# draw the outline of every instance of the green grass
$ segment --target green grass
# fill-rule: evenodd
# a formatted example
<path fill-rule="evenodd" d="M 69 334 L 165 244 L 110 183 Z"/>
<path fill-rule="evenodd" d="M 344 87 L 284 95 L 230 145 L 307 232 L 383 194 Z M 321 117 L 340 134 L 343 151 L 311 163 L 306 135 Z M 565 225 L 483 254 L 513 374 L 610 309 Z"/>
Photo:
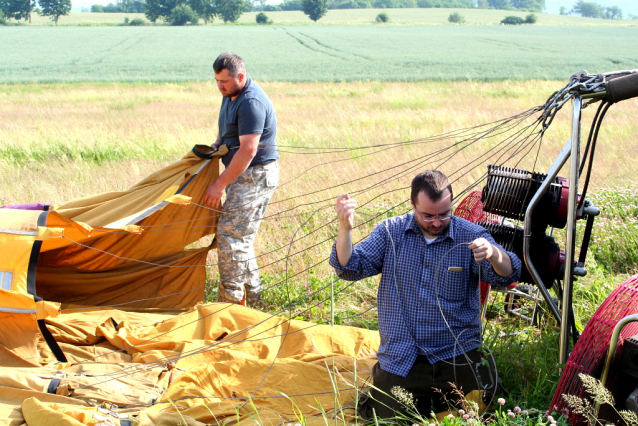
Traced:
<path fill-rule="evenodd" d="M 133 83 L 13 84 L 0 86 L 0 203 L 61 202 L 72 198 L 130 187 L 154 171 L 179 157 L 195 143 L 210 143 L 215 137 L 220 95 L 212 82 L 158 83 Z M 408 82 L 300 83 L 270 82 L 262 84 L 278 111 L 280 145 L 299 146 L 358 146 L 409 140 L 494 121 L 542 103 L 547 96 L 564 85 L 564 81 L 505 81 L 491 82 Z M 364 184 L 346 182 L 423 155 L 430 147 L 395 145 L 380 154 L 321 166 L 339 155 L 309 156 L 281 153 L 282 183 L 269 207 L 268 215 L 295 205 L 300 206 L 275 220 L 264 220 L 255 246 L 259 255 L 284 247 L 280 252 L 267 254 L 259 259 L 265 288 L 264 299 L 268 312 L 275 313 L 292 302 L 299 302 L 291 311 L 292 317 L 328 324 L 333 310 L 336 323 L 377 329 L 376 307 L 377 276 L 357 283 L 335 283 L 336 305 L 329 305 L 332 271 L 326 262 L 335 234 L 333 196 L 360 188 Z M 589 275 L 576 281 L 574 292 L 577 325 L 581 330 L 608 294 L 638 268 L 636 182 L 630 166 L 635 153 L 638 101 L 632 100 L 616 105 L 610 110 L 601 129 L 589 199 L 604 210 L 597 220 L 587 264 Z M 558 381 L 556 332 L 550 325 L 542 331 L 505 316 L 501 297 L 493 297 L 488 344 L 497 357 L 500 374 L 511 395 L 508 404 L 545 411 Z M 400 190 L 372 199 L 383 191 L 409 186 L 409 178 L 393 179 L 384 174 L 365 179 L 365 183 L 383 182 L 386 186 L 357 196 L 361 204 L 371 202 L 356 215 L 358 224 L 377 214 L 383 215 L 355 231 L 355 241 L 366 236 L 394 204 L 408 199 L 408 190 Z M 535 171 L 545 171 L 567 139 L 569 111 L 561 111 L 549 130 Z M 480 146 L 442 167 L 448 172 L 482 151 Z M 207 299 L 216 299 L 217 269 L 211 266 Z M 289 251 L 293 253 L 315 246 L 282 262 L 288 252 L 286 247 L 295 233 L 298 240 Z M 596 108 L 583 109 L 584 135 Z M 304 196 L 311 191 L 341 184 L 335 188 Z M 213 250 L 208 263 L 217 263 Z M 467 183 L 459 181 L 456 190 Z"/>
<path fill-rule="evenodd" d="M 385 11 L 389 16 L 391 20 L 387 25 L 449 25 L 447 19 L 451 12 L 457 11 L 465 17 L 466 25 L 490 25 L 499 24 L 504 17 L 510 15 L 524 17 L 530 12 L 523 12 L 500 10 L 474 9 L 418 8 L 420 9 L 367 9 L 331 10 L 315 24 L 302 11 L 289 11 L 265 12 L 275 25 L 309 25 L 313 26 L 334 25 L 376 25 L 375 18 L 381 11 Z M 535 25 L 566 26 L 637 26 L 638 22 L 634 20 L 622 20 L 616 21 L 572 16 L 537 13 L 538 21 Z M 132 19 L 138 17 L 145 19 L 144 14 L 100 13 L 71 13 L 67 16 L 61 16 L 59 22 L 59 26 L 72 25 L 118 25 L 123 23 L 125 17 Z M 238 19 L 238 24 L 256 24 L 256 12 L 246 12 Z M 50 19 L 34 14 L 30 25 L 54 25 Z M 225 24 L 220 19 L 209 25 L 232 26 L 232 24 Z"/>
<path fill-rule="evenodd" d="M 10 27 L 2 29 L 3 42 L 0 46 L 0 82 L 159 81 L 212 80 L 211 62 L 223 51 L 236 51 L 246 60 L 250 74 L 259 81 L 333 81 L 374 80 L 404 81 L 435 80 L 564 79 L 582 68 L 594 73 L 635 67 L 638 48 L 638 27 L 590 27 L 522 26 L 485 26 L 266 26 L 150 27 Z"/>

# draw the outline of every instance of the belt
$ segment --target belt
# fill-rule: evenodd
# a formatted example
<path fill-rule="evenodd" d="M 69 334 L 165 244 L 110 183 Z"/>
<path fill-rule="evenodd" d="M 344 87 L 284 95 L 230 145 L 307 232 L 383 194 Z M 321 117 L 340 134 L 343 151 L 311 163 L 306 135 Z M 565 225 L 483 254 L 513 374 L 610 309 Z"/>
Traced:
<path fill-rule="evenodd" d="M 250 167 L 259 166 L 264 166 L 272 163 L 276 161 L 276 159 L 272 159 L 264 162 L 256 163 L 251 165 Z"/>

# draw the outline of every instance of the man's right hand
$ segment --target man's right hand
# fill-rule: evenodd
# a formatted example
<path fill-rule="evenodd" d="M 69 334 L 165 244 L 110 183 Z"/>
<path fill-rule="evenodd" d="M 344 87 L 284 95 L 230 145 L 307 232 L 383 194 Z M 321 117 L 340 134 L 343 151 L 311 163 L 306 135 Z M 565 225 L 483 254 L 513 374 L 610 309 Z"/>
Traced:
<path fill-rule="evenodd" d="M 220 210 L 222 205 L 221 201 L 225 188 L 220 184 L 219 179 L 208 187 L 204 197 L 204 205 L 212 209 Z"/>
<path fill-rule="evenodd" d="M 357 206 L 356 200 L 350 198 L 349 194 L 344 194 L 337 197 L 336 207 L 336 211 L 338 218 L 340 222 L 340 228 L 344 230 L 351 230 L 354 225 L 354 221 L 353 221 L 355 209 Z"/>

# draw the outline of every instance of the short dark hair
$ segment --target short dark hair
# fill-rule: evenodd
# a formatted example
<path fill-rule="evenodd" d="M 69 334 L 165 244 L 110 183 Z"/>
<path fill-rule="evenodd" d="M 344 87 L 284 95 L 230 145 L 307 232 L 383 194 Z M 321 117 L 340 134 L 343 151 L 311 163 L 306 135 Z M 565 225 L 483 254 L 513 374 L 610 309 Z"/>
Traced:
<path fill-rule="evenodd" d="M 417 175 L 413 180 L 411 186 L 411 197 L 412 203 L 416 205 L 418 198 L 418 194 L 423 190 L 428 197 L 428 198 L 434 202 L 439 201 L 447 188 L 450 192 L 451 197 L 453 197 L 453 193 L 451 184 L 447 176 L 441 172 L 436 170 L 427 170 Z"/>
<path fill-rule="evenodd" d="M 213 67 L 214 72 L 217 73 L 221 72 L 224 69 L 228 69 L 230 75 L 234 77 L 241 73 L 246 75 L 246 70 L 245 65 L 243 59 L 239 56 L 235 54 L 230 52 L 226 52 L 219 55 L 214 62 Z"/>

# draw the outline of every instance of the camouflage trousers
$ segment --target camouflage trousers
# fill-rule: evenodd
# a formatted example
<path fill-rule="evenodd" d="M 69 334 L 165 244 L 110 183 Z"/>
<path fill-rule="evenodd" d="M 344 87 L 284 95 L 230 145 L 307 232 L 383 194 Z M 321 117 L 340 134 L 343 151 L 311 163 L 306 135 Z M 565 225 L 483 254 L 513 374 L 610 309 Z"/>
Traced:
<path fill-rule="evenodd" d="M 269 202 L 278 183 L 279 168 L 278 162 L 274 161 L 265 165 L 258 165 L 250 167 L 226 188 L 226 197 L 217 229 L 217 236 L 218 268 L 220 275 L 219 300 L 223 302 L 240 303 L 245 299 L 247 305 L 254 306 L 259 300 L 262 289 L 257 262 L 254 251 L 254 241 Z"/>

